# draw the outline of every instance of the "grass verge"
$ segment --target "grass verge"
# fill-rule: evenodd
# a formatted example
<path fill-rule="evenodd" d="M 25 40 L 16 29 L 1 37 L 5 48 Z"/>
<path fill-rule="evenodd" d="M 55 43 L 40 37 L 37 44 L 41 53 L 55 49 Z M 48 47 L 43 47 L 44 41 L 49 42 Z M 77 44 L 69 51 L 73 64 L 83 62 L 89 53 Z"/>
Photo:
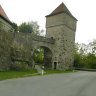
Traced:
<path fill-rule="evenodd" d="M 75 72 L 77 71 L 71 70 L 45 70 L 46 74 L 55 74 L 66 73 L 70 73 Z"/>
<path fill-rule="evenodd" d="M 3 80 L 16 78 L 27 77 L 41 75 L 39 74 L 38 74 L 36 70 L 31 70 L 29 71 L 12 71 L 0 72 L 0 81 Z M 74 71 L 70 70 L 65 70 L 67 71 L 63 70 L 61 71 L 59 70 L 45 70 L 46 74 L 43 75 L 54 74 L 68 73 L 72 73 Z M 76 72 L 75 70 L 74 72 Z"/>
<path fill-rule="evenodd" d="M 32 76 L 36 75 L 37 71 L 35 70 L 31 70 L 29 71 L 12 71 L 0 72 L 0 81 L 3 80 L 15 78 L 25 77 Z"/>

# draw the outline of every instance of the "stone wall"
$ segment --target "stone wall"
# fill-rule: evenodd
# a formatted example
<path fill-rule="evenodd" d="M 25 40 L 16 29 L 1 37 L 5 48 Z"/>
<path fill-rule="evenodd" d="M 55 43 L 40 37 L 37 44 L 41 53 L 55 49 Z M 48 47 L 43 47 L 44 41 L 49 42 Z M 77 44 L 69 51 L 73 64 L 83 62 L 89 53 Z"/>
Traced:
<path fill-rule="evenodd" d="M 13 40 L 12 36 L 9 32 L 1 31 L 0 32 L 0 71 L 4 71 L 9 70 L 12 62 L 11 61 L 11 48 L 12 40 Z"/>
<path fill-rule="evenodd" d="M 76 24 L 77 20 L 73 17 L 66 7 L 65 8 L 63 13 L 61 9 L 61 12 L 52 15 L 47 16 L 46 21 L 46 35 L 45 37 L 39 36 L 34 35 L 30 33 L 19 33 L 11 32 L 12 43 L 10 43 L 11 47 L 11 51 L 10 51 L 9 55 L 5 55 L 2 57 L 10 58 L 11 56 L 11 62 L 12 60 L 11 68 L 12 66 L 17 68 L 21 66 L 26 65 L 25 68 L 28 68 L 28 65 L 31 69 L 34 64 L 33 63 L 33 56 L 34 50 L 38 49 L 40 47 L 44 48 L 46 52 L 45 51 L 45 55 L 50 55 L 45 57 L 48 59 L 51 58 L 51 61 L 46 63 L 47 67 L 50 66 L 55 69 L 63 70 L 72 68 L 74 59 L 74 54 L 73 56 L 74 51 L 75 35 L 76 28 Z M 0 21 L 3 23 L 3 27 L 8 33 L 10 30 L 13 31 L 12 26 L 5 20 L 1 18 L 0 17 Z M 62 3 L 61 6 L 61 7 L 57 7 L 59 8 L 63 8 L 65 5 L 62 6 Z M 8 59 L 4 60 L 7 62 Z M 10 65 L 8 62 L 8 66 Z M 51 65 L 48 63 L 52 63 Z M 50 57 L 51 55 L 52 57 L 52 58 Z M 59 10 L 55 11 L 56 12 Z M 5 64 L 4 66 L 6 67 Z M 1 69 L 3 68 L 2 66 Z M 65 11 L 67 10 L 67 12 Z M 4 49 L 6 49 L 7 47 Z M 9 57 L 6 57 L 7 56 Z M 9 60 L 10 62 L 10 59 Z"/>
<path fill-rule="evenodd" d="M 41 36 L 37 36 L 30 33 L 26 34 L 27 33 L 14 33 L 13 36 L 14 39 L 12 45 L 13 50 L 12 54 L 13 52 L 12 57 L 14 60 L 14 62 L 18 62 L 16 61 L 21 62 L 23 61 L 28 63 L 27 64 L 31 65 L 32 68 L 34 65 L 35 64 L 31 64 L 34 62 L 33 58 L 33 54 L 35 50 L 41 47 L 44 48 L 44 51 L 45 49 L 47 53 L 46 58 L 50 55 L 48 52 L 52 52 L 50 53 L 54 54 L 54 48 L 55 40 L 52 38 L 48 38 Z M 52 62 L 52 60 L 47 62 L 47 61 L 46 59 L 46 63 L 51 62 Z M 48 51 L 49 49 L 51 51 Z M 50 67 L 52 65 L 51 63 Z M 47 48 L 48 50 L 46 50 Z"/>
<path fill-rule="evenodd" d="M 8 32 L 10 31 L 13 32 L 15 30 L 11 27 L 13 26 L 11 25 L 6 21 L 0 17 L 0 21 L 2 24 L 2 29 Z"/>

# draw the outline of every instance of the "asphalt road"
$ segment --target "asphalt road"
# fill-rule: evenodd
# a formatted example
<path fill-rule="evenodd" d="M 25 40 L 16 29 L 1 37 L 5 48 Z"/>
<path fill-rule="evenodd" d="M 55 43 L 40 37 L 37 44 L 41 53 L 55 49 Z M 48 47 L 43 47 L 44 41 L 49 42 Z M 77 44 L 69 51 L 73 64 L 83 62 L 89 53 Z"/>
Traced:
<path fill-rule="evenodd" d="M 96 72 L 87 72 L 83 71 L 85 72 L 77 72 L 73 73 L 59 74 L 43 76 L 39 76 L 23 78 L 1 81 L 0 82 L 0 96 L 96 96 Z"/>

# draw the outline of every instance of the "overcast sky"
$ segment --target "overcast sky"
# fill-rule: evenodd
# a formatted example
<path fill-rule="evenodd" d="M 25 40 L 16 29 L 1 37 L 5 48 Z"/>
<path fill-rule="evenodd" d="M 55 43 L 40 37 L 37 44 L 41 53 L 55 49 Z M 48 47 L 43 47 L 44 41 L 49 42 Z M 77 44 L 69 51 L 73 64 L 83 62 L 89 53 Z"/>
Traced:
<path fill-rule="evenodd" d="M 0 3 L 3 8 L 8 16 L 10 20 L 18 24 L 18 25 L 25 21 L 25 22 L 32 21 L 37 21 L 40 26 L 40 28 L 45 29 L 45 23 L 46 21 L 45 16 L 49 14 L 57 7 L 63 2 L 67 7 L 73 15 L 75 17 L 78 19 L 77 25 L 76 38 L 76 42 L 82 43 L 86 43 L 93 39 L 96 39 L 96 5 L 95 0 L 0 0 Z"/>

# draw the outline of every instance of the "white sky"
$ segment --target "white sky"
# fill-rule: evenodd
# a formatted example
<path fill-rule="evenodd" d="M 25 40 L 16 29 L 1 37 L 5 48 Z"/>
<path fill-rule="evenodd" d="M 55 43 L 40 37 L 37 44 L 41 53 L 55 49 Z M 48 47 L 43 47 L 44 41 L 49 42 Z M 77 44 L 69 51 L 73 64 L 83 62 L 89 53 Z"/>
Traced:
<path fill-rule="evenodd" d="M 3 8 L 8 16 L 10 20 L 18 24 L 18 25 L 25 21 L 26 22 L 33 20 L 31 21 L 37 21 L 40 26 L 40 28 L 45 29 L 45 23 L 46 21 L 45 16 L 49 14 L 57 7 L 63 2 L 67 7 L 73 15 L 75 17 L 78 19 L 77 25 L 76 38 L 76 42 L 82 43 L 86 43 L 91 40 L 94 39 L 96 39 L 96 23 L 95 25 L 96 21 L 96 5 L 95 0 L 0 0 L 0 3 Z"/>

